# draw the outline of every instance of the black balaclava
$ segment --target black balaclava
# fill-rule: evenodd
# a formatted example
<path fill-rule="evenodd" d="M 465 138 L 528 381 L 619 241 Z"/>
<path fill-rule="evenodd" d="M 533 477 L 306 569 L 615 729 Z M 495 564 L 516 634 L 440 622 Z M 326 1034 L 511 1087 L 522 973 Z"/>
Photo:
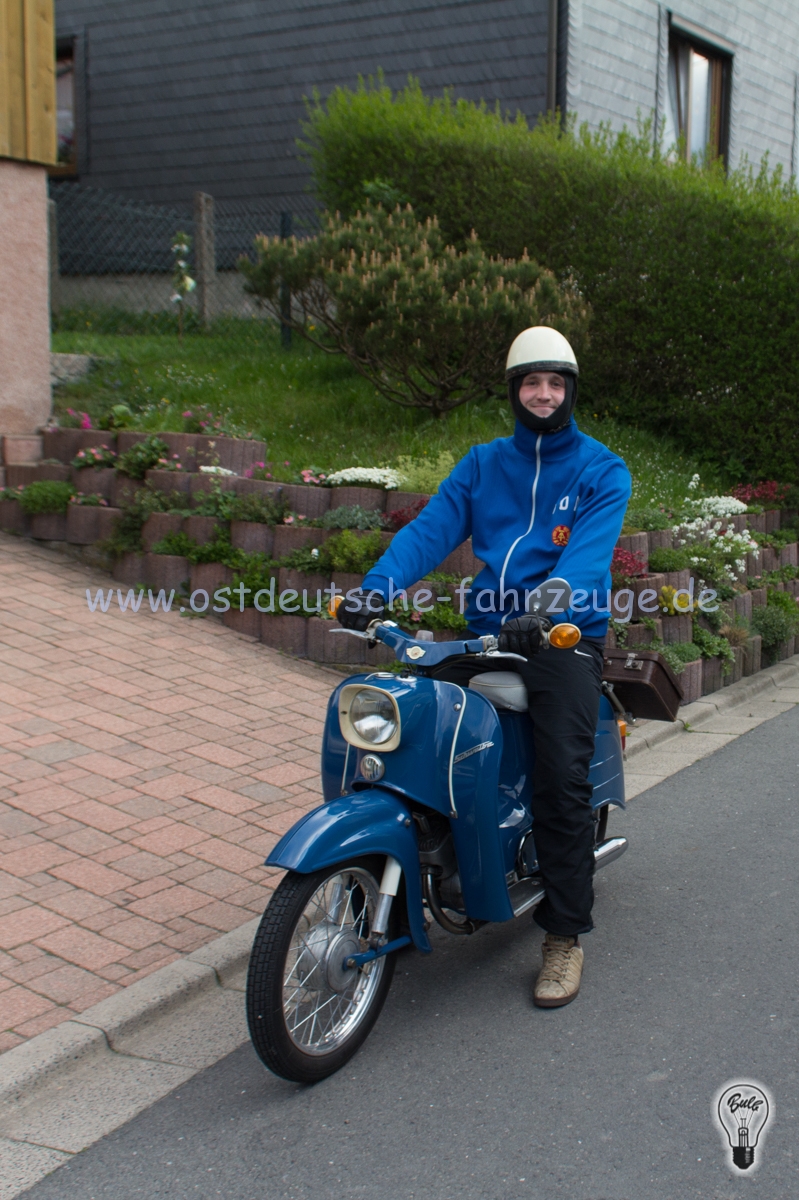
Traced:
<path fill-rule="evenodd" d="M 543 418 L 536 415 L 523 406 L 519 398 L 519 392 L 523 381 L 530 371 L 512 377 L 508 382 L 509 396 L 514 415 L 528 429 L 537 433 L 552 433 L 563 429 L 569 422 L 575 409 L 577 397 L 577 378 L 569 372 L 562 372 L 566 385 L 565 398 L 559 407 L 547 417 Z"/>

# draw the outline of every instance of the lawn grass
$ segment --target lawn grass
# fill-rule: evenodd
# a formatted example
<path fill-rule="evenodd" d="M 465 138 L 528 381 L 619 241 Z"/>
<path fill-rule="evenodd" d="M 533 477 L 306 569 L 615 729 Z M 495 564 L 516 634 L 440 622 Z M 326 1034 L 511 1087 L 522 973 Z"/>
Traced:
<path fill-rule="evenodd" d="M 324 354 L 295 336 L 291 349 L 282 349 L 276 329 L 260 322 L 230 321 L 206 334 L 187 334 L 181 343 L 176 335 L 145 333 L 124 335 L 75 330 L 54 333 L 54 351 L 91 354 L 101 361 L 85 379 L 59 390 L 55 408 L 87 410 L 94 422 L 114 404 L 125 403 L 138 414 L 137 427 L 155 430 L 182 430 L 184 410 L 210 409 L 216 414 L 229 413 L 234 432 L 249 432 L 266 442 L 275 477 L 289 480 L 308 465 L 327 471 L 353 466 L 395 465 L 400 456 L 428 463 L 450 453 L 456 462 L 473 445 L 512 433 L 513 421 L 508 402 L 492 399 L 466 405 L 436 421 L 420 411 L 403 409 L 381 397 L 342 357 Z M 581 410 L 578 402 L 578 426 L 624 458 L 635 480 L 631 507 L 676 506 L 684 499 L 689 479 L 700 468 L 666 439 Z M 721 481 L 702 468 L 703 490 L 718 491 Z"/>

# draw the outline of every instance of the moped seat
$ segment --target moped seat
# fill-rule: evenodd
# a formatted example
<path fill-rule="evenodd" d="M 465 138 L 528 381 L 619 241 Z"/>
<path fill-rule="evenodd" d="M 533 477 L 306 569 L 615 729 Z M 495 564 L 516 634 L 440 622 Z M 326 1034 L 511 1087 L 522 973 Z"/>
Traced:
<path fill-rule="evenodd" d="M 479 692 L 493 704 L 495 708 L 509 711 L 524 712 L 528 711 L 528 700 L 526 686 L 520 674 L 513 672 L 497 671 L 476 674 L 469 681 L 469 687 Z"/>

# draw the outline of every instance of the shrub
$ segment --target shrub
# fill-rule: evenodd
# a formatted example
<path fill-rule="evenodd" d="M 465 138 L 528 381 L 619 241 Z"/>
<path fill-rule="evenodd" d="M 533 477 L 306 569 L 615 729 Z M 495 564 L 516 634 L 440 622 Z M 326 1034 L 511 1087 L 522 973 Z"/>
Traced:
<path fill-rule="evenodd" d="M 327 529 L 353 529 L 362 531 L 387 529 L 391 523 L 390 516 L 376 510 L 365 509 L 359 505 L 342 506 L 329 510 L 318 520 L 319 527 Z"/>
<path fill-rule="evenodd" d="M 177 511 L 189 515 L 185 507 L 187 498 L 178 492 L 167 494 L 148 486 L 137 491 L 129 503 L 122 506 L 122 513 L 115 519 L 113 534 L 100 545 L 103 550 L 116 556 L 126 553 L 141 553 L 143 549 L 141 535 L 143 526 L 148 517 L 155 512 Z"/>
<path fill-rule="evenodd" d="M 665 660 L 676 675 L 681 674 L 686 664 L 700 659 L 703 655 L 700 647 L 693 642 L 665 644 L 659 642 L 651 644 Z"/>
<path fill-rule="evenodd" d="M 157 466 L 160 460 L 168 461 L 169 449 L 166 443 L 155 434 L 151 434 L 142 441 L 135 444 L 127 451 L 118 457 L 116 465 L 118 471 L 136 480 L 144 480 L 146 471 Z"/>
<path fill-rule="evenodd" d="M 690 552 L 684 548 L 658 548 L 651 551 L 649 555 L 649 570 L 654 573 L 666 573 L 683 570 L 690 566 Z"/>
<path fill-rule="evenodd" d="M 655 149 L 650 127 L 614 135 L 542 121 L 531 132 L 520 115 L 514 121 L 465 100 L 426 98 L 415 81 L 395 95 L 378 80 L 316 98 L 309 108 L 305 134 L 318 196 L 329 208 L 350 215 L 363 205 L 369 186 L 393 189 L 411 202 L 420 221 L 437 215 L 443 238 L 462 248 L 475 228 L 488 253 L 517 259 L 525 249 L 562 279 L 572 274 L 592 309 L 591 344 L 580 355 L 582 397 L 594 412 L 608 412 L 672 436 L 693 454 L 719 463 L 740 479 L 776 479 L 799 483 L 799 344 L 795 290 L 799 256 L 799 197 L 777 172 L 738 170 L 725 177 L 722 167 L 668 161 Z"/>
<path fill-rule="evenodd" d="M 793 632 L 799 627 L 799 603 L 791 593 L 775 589 L 769 589 L 767 593 L 767 604 L 785 613 L 793 623 L 794 627 Z"/>
<path fill-rule="evenodd" d="M 397 461 L 397 468 L 403 476 L 403 490 L 429 494 L 436 493 L 439 485 L 451 472 L 456 464 L 453 454 L 447 450 L 441 450 L 435 458 L 414 458 L 410 456 L 400 456 Z"/>
<path fill-rule="evenodd" d="M 370 204 L 348 220 L 328 215 L 322 233 L 305 241 L 256 238 L 257 263 L 240 259 L 246 290 L 259 297 L 274 318 L 281 316 L 281 284 L 288 284 L 301 315 L 291 321 L 300 334 L 323 349 L 340 352 L 385 397 L 405 407 L 426 409 L 437 417 L 470 400 L 504 393 L 504 359 L 509 343 L 522 327 L 545 323 L 561 330 L 579 348 L 584 339 L 588 313 L 579 293 L 570 283 L 560 287 L 554 276 L 521 252 L 517 259 L 489 256 L 473 233 L 459 250 L 448 244 L 434 215 L 419 223 L 410 206 L 390 212 Z"/>
<path fill-rule="evenodd" d="M 53 481 L 35 481 L 23 488 L 19 498 L 20 506 L 27 515 L 59 514 L 66 514 L 70 500 L 75 493 L 75 489 L 70 483 Z"/>
<path fill-rule="evenodd" d="M 775 657 L 778 647 L 794 635 L 796 627 L 795 617 L 780 606 L 773 604 L 769 604 L 752 609 L 751 626 L 753 631 L 761 636 L 762 642 L 762 650 L 767 659 L 771 660 Z"/>
<path fill-rule="evenodd" d="M 753 485 L 736 485 L 730 490 L 733 496 L 749 505 L 761 505 L 768 509 L 780 508 L 784 506 L 786 498 L 791 491 L 791 486 L 787 484 L 782 484 L 772 480 Z"/>
<path fill-rule="evenodd" d="M 416 518 L 427 504 L 429 502 L 427 498 L 422 498 L 400 509 L 393 510 L 389 515 L 390 528 L 395 532 L 407 525 Z"/>
<path fill-rule="evenodd" d="M 288 510 L 288 504 L 280 497 L 262 496 L 253 494 L 240 496 L 230 493 L 219 493 L 225 497 L 230 497 L 226 502 L 226 510 L 228 519 L 273 525 L 281 523 Z"/>
<path fill-rule="evenodd" d="M 626 514 L 622 533 L 627 534 L 644 531 L 664 530 L 670 528 L 674 525 L 675 515 L 659 507 L 658 509 L 628 509 Z"/>
<path fill-rule="evenodd" d="M 383 554 L 383 543 L 378 531 L 359 537 L 351 529 L 345 529 L 339 534 L 329 539 L 320 550 L 320 558 L 330 563 L 330 569 L 347 573 L 366 574 Z"/>

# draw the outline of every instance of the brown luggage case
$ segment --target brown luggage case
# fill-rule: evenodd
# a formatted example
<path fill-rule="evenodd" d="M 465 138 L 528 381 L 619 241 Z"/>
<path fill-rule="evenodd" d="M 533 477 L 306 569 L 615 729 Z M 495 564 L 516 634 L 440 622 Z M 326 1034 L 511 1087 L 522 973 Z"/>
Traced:
<path fill-rule="evenodd" d="M 662 657 L 655 651 L 604 648 L 603 680 L 613 685 L 614 692 L 626 710 L 636 718 L 672 721 L 676 719 L 683 692 L 680 682 Z"/>

